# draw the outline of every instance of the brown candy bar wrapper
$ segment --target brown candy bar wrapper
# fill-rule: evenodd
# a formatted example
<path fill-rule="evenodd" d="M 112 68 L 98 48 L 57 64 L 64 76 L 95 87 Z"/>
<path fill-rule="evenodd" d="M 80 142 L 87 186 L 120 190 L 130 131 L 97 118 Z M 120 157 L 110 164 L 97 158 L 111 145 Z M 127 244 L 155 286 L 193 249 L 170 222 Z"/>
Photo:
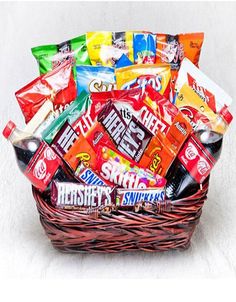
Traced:
<path fill-rule="evenodd" d="M 121 153 L 132 159 L 136 162 L 139 162 L 153 135 L 152 134 L 138 119 L 133 116 L 130 122 L 126 128 L 122 136 L 119 144 L 117 148 Z"/>
<path fill-rule="evenodd" d="M 104 106 L 104 107 L 100 112 L 97 117 L 97 119 L 102 125 L 116 146 L 118 146 L 120 142 L 122 134 L 126 128 L 126 124 L 120 113 L 111 100 Z"/>
<path fill-rule="evenodd" d="M 115 200 L 115 193 L 116 189 L 114 187 L 104 186 L 88 185 L 76 183 L 68 182 L 59 182 L 53 181 L 52 185 L 51 194 L 51 201 L 52 205 L 58 208 L 69 210 L 79 210 L 89 214 L 90 213 L 104 209 L 106 207 L 111 207 Z"/>

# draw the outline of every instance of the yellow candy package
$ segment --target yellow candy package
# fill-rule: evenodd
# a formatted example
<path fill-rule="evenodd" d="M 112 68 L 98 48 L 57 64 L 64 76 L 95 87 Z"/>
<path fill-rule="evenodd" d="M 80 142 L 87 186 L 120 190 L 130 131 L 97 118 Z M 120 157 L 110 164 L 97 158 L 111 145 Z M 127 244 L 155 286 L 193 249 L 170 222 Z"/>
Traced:
<path fill-rule="evenodd" d="M 170 88 L 171 72 L 169 64 L 155 64 L 151 65 L 143 64 L 138 65 L 133 65 L 121 68 L 116 69 L 115 73 L 116 77 L 117 89 L 120 90 L 125 90 L 135 88 L 141 88 L 144 93 L 146 85 L 151 85 L 154 89 L 162 95 L 169 99 L 170 93 Z"/>
<path fill-rule="evenodd" d="M 207 127 L 218 133 L 224 134 L 227 128 L 227 123 L 222 117 L 222 116 L 214 112 L 192 88 L 185 83 L 180 90 L 178 95 L 176 99 L 176 105 L 179 109 L 188 119 L 193 128 L 193 129 L 197 129 Z"/>
<path fill-rule="evenodd" d="M 116 63 L 124 53 L 132 63 L 134 61 L 133 54 L 133 32 L 110 32 L 102 31 L 100 32 L 88 32 L 86 41 L 87 43 L 87 47 L 89 55 L 92 65 L 98 66 L 98 65 L 114 67 L 116 66 Z"/>

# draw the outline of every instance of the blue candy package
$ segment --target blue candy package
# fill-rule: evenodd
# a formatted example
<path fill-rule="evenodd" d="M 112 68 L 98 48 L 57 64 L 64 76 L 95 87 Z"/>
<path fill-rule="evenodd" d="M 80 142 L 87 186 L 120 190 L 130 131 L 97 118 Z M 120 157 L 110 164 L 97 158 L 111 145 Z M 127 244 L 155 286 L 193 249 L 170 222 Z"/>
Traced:
<path fill-rule="evenodd" d="M 79 95 L 83 90 L 88 93 L 95 92 L 101 92 L 110 91 L 114 89 L 115 87 L 115 75 L 114 68 L 101 66 L 77 66 L 76 68 L 76 72 L 77 78 L 76 76 L 77 84 L 77 95 Z"/>
<path fill-rule="evenodd" d="M 116 63 L 116 68 L 119 68 L 129 66 L 134 64 L 132 62 L 124 53 Z"/>
<path fill-rule="evenodd" d="M 144 33 L 134 33 L 133 39 L 134 55 L 134 60 L 135 64 L 154 64 L 156 59 L 156 35 Z"/>

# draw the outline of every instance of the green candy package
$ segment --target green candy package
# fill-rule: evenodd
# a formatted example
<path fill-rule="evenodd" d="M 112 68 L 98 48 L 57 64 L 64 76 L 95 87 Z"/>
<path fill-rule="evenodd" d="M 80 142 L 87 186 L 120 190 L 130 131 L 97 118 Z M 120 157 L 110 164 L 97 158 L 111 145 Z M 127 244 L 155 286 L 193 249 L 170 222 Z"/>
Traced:
<path fill-rule="evenodd" d="M 65 109 L 56 119 L 54 119 L 52 123 L 43 131 L 42 136 L 43 140 L 50 144 L 58 132 L 65 123 L 66 122 L 70 123 L 68 124 L 73 124 L 77 119 L 85 113 L 91 103 L 91 101 L 89 95 L 84 91 L 81 92 L 81 93 L 74 102 L 70 104 L 70 106 Z"/>
<path fill-rule="evenodd" d="M 38 62 L 39 66 L 40 74 L 44 74 L 52 70 L 61 64 L 66 60 L 73 62 L 74 68 L 74 77 L 76 80 L 76 74 L 75 65 L 91 65 L 87 49 L 86 42 L 86 34 L 79 36 L 70 40 L 63 42 L 59 44 L 38 46 L 31 49 L 33 55 Z"/>

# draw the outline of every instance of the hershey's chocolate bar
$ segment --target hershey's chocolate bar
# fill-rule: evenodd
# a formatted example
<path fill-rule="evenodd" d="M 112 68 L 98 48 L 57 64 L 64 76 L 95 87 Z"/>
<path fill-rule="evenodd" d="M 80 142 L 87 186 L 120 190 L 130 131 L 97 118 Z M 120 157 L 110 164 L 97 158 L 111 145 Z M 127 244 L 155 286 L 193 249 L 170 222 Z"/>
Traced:
<path fill-rule="evenodd" d="M 63 157 L 69 150 L 75 142 L 78 137 L 78 136 L 71 126 L 68 122 L 65 122 L 64 124 L 57 134 L 53 140 L 51 144 L 51 148 L 60 156 Z"/>
<path fill-rule="evenodd" d="M 104 107 L 100 113 L 98 115 L 97 120 L 102 124 L 104 128 L 111 138 L 117 147 L 119 145 L 121 138 L 121 137 L 123 133 L 126 128 L 126 124 L 119 111 L 112 102 L 111 99 Z"/>
<path fill-rule="evenodd" d="M 104 206 L 111 206 L 113 201 L 115 198 L 115 188 L 107 186 L 103 186 L 89 185 L 82 184 L 69 182 L 61 182 L 53 181 L 52 185 L 51 194 L 51 203 L 56 207 L 66 209 L 74 209 L 83 210 L 94 209 L 98 209 Z"/>
<path fill-rule="evenodd" d="M 118 150 L 122 153 L 133 159 L 135 162 L 139 162 L 153 135 L 138 119 L 133 116 L 132 117 L 132 118 L 121 138 L 120 142 L 118 146 Z"/>

